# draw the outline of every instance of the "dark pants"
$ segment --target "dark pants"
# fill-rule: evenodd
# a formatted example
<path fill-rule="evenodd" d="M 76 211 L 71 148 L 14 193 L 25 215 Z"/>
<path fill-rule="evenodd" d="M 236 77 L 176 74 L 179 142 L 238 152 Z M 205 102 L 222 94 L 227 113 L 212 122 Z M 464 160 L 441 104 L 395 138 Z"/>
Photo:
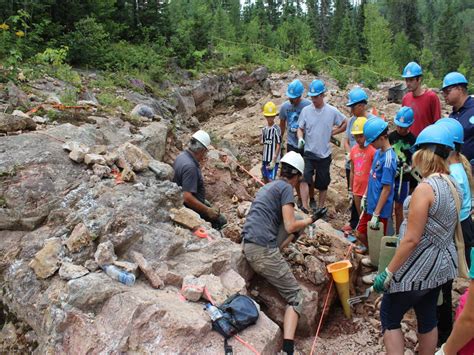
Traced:
<path fill-rule="evenodd" d="M 445 343 L 449 336 L 452 330 L 453 324 L 452 298 L 452 288 L 453 280 L 449 281 L 441 287 L 441 292 L 443 296 L 443 304 L 437 307 L 438 329 L 438 345 Z"/>
<path fill-rule="evenodd" d="M 468 269 L 470 268 L 471 264 L 470 256 L 471 248 L 474 247 L 474 223 L 470 215 L 468 218 L 462 221 L 461 220 L 461 225 L 465 247 L 465 255 L 467 263 Z"/>
<path fill-rule="evenodd" d="M 357 227 L 359 219 L 359 215 L 356 208 L 354 200 L 352 201 L 351 210 L 351 214 L 349 223 L 351 228 L 354 230 Z M 346 169 L 346 175 L 348 189 L 350 186 L 350 169 Z"/>

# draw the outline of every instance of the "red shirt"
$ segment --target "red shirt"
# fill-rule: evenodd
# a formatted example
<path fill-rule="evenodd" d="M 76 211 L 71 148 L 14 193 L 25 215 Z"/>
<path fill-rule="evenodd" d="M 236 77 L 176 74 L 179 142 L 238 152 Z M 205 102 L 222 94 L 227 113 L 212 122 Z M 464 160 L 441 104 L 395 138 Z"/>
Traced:
<path fill-rule="evenodd" d="M 357 144 L 352 147 L 350 154 L 350 158 L 353 163 L 354 168 L 353 173 L 354 173 L 352 190 L 353 194 L 359 196 L 363 196 L 367 188 L 369 177 L 369 175 L 371 168 L 376 149 L 371 145 L 362 149 Z"/>
<path fill-rule="evenodd" d="M 416 97 L 410 92 L 405 95 L 402 100 L 402 105 L 407 106 L 412 108 L 414 112 L 414 122 L 409 131 L 416 136 L 426 127 L 437 121 L 441 116 L 441 107 L 440 100 L 434 92 L 430 90 L 426 90 L 422 95 Z"/>

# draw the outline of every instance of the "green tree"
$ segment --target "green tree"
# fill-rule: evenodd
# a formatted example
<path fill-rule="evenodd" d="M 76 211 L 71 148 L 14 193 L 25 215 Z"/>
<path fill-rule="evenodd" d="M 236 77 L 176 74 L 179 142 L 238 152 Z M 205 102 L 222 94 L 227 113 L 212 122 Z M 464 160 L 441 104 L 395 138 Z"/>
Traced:
<path fill-rule="evenodd" d="M 92 17 L 86 17 L 86 18 L 79 20 L 75 25 L 74 31 L 67 35 L 67 40 L 70 48 L 69 53 L 71 63 L 75 64 L 96 66 L 100 67 L 102 64 L 110 46 L 108 33 L 104 30 L 103 26 Z"/>
<path fill-rule="evenodd" d="M 361 63 L 357 34 L 354 30 L 354 20 L 351 16 L 349 10 L 345 15 L 342 22 L 342 26 L 338 36 L 335 41 L 334 52 L 338 55 L 344 57 L 341 61 L 357 64 Z"/>
<path fill-rule="evenodd" d="M 456 15 L 457 11 L 450 1 L 446 5 L 436 25 L 435 38 L 435 51 L 441 55 L 439 55 L 435 65 L 435 73 L 439 76 L 443 76 L 448 72 L 457 70 L 463 59 L 463 54 L 461 50 L 461 43 L 462 37 L 460 21 Z"/>
<path fill-rule="evenodd" d="M 335 0 L 334 11 L 331 17 L 330 32 L 329 39 L 330 37 L 330 47 L 334 50 L 337 45 L 339 37 L 340 37 L 346 15 L 350 10 L 350 4 L 348 0 Z"/>
<path fill-rule="evenodd" d="M 367 4 L 365 8 L 365 20 L 364 33 L 367 43 L 368 53 L 367 62 L 374 70 L 385 77 L 395 76 L 397 72 L 395 63 L 393 59 L 392 34 L 389 28 L 388 21 L 383 18 L 375 4 Z"/>
<path fill-rule="evenodd" d="M 410 43 L 408 36 L 404 32 L 400 32 L 395 35 L 393 47 L 393 56 L 396 64 L 397 64 L 399 71 L 403 70 L 404 66 L 411 61 L 419 62 L 419 52 L 417 48 L 414 44 Z"/>

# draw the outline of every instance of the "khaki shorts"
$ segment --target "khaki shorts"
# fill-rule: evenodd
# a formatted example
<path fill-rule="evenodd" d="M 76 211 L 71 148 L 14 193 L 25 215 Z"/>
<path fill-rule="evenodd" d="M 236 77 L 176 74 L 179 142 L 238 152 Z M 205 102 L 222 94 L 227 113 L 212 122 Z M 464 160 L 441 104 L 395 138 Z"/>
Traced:
<path fill-rule="evenodd" d="M 295 311 L 301 316 L 303 304 L 304 295 L 287 262 L 285 261 L 278 248 L 269 248 L 250 243 L 243 243 L 243 251 L 246 258 L 253 270 L 264 278 L 277 289 L 280 294 Z"/>

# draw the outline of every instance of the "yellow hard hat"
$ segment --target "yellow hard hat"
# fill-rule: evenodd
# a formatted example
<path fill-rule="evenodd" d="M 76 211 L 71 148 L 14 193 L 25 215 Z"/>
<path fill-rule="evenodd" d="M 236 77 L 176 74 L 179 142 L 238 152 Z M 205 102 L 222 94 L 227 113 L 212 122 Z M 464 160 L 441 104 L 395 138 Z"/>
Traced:
<path fill-rule="evenodd" d="M 367 121 L 367 118 L 365 117 L 358 117 L 354 122 L 351 129 L 351 134 L 354 135 L 363 134 L 363 130 L 364 126 Z"/>
<path fill-rule="evenodd" d="M 263 115 L 266 116 L 276 116 L 277 114 L 277 110 L 276 105 L 272 102 L 270 101 L 265 104 L 263 108 Z"/>

